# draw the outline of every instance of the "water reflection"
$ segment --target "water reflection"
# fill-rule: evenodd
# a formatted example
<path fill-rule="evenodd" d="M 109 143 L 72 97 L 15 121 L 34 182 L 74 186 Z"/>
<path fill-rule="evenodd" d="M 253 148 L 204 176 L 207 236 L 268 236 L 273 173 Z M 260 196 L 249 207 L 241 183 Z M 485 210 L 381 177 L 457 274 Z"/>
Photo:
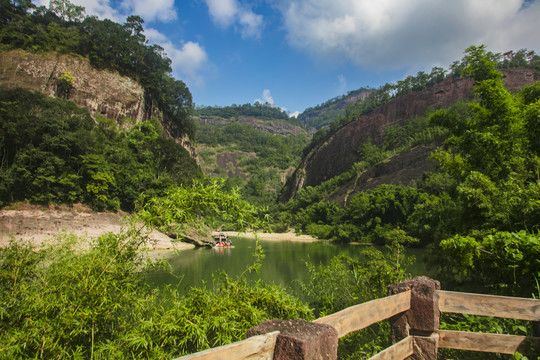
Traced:
<path fill-rule="evenodd" d="M 230 246 L 224 246 L 220 247 L 213 247 L 212 250 L 213 255 L 231 255 L 231 251 L 232 247 Z"/>
<path fill-rule="evenodd" d="M 233 238 L 234 247 L 208 248 L 200 248 L 165 254 L 165 258 L 170 262 L 174 275 L 163 272 L 152 273 L 149 280 L 157 286 L 168 284 L 178 287 L 182 291 L 186 291 L 192 287 L 206 286 L 211 288 L 220 273 L 225 272 L 233 278 L 243 273 L 254 261 L 255 241 L 250 239 Z M 247 279 L 253 281 L 260 279 L 267 282 L 295 289 L 299 288 L 297 282 L 306 280 L 309 275 L 305 263 L 309 262 L 318 265 L 327 265 L 334 256 L 345 255 L 363 261 L 361 251 L 364 246 L 354 245 L 335 245 L 319 242 L 301 242 L 260 240 L 264 253 L 260 273 L 246 273 Z M 417 261 L 416 265 L 408 270 L 414 275 L 422 275 L 427 273 L 423 259 L 424 249 L 410 249 L 407 253 L 415 254 Z"/>

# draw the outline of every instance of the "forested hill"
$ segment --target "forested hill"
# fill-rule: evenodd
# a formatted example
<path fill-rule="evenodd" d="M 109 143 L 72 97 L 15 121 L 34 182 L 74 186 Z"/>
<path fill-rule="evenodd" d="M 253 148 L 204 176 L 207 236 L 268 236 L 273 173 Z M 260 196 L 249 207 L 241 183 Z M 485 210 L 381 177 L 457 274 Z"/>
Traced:
<path fill-rule="evenodd" d="M 308 108 L 298 116 L 298 119 L 305 127 L 318 129 L 327 126 L 338 118 L 346 113 L 346 108 L 349 104 L 353 104 L 359 100 L 363 100 L 375 89 L 365 88 L 361 88 L 356 90 L 348 92 L 347 94 L 336 97 L 316 106 Z"/>
<path fill-rule="evenodd" d="M 144 21 L 138 16 L 129 16 L 124 24 L 119 24 L 107 19 L 99 20 L 95 17 L 86 17 L 84 8 L 65 1 L 52 1 L 50 7 L 37 7 L 29 1 L 2 1 L 0 8 L 0 42 L 1 50 L 23 49 L 37 54 L 54 53 L 76 55 L 87 59 L 95 69 L 107 69 L 128 77 L 140 84 L 144 90 L 145 109 L 150 112 L 156 107 L 163 115 L 162 124 L 175 138 L 186 134 L 193 137 L 193 127 L 189 120 L 189 114 L 192 108 L 192 96 L 184 83 L 171 77 L 171 60 L 164 56 L 163 48 L 158 45 L 148 45 L 142 26 Z M 65 83 L 64 88 L 70 87 L 76 80 L 67 72 L 51 80 Z M 148 118 L 153 114 L 147 114 Z"/>
<path fill-rule="evenodd" d="M 189 148 L 189 139 L 194 137 L 194 127 L 189 116 L 193 108 L 191 94 L 184 83 L 171 77 L 170 59 L 164 56 L 163 49 L 156 45 L 148 45 L 142 27 L 143 20 L 137 16 L 129 16 L 124 24 L 85 16 L 84 9 L 65 1 L 52 1 L 49 7 L 37 7 L 29 1 L 2 1 L 0 5 L 0 183 L 0 207 L 21 201 L 43 204 L 66 203 L 83 203 L 97 210 L 133 210 L 140 196 L 158 196 L 171 187 L 191 184 L 194 180 L 202 177 L 202 172 L 193 156 L 180 143 Z"/>
<path fill-rule="evenodd" d="M 256 204 L 264 205 L 273 204 L 287 177 L 295 168 L 300 160 L 303 148 L 308 144 L 310 136 L 299 122 L 280 109 L 269 105 L 257 104 L 234 105 L 226 107 L 197 107 L 193 120 L 197 125 L 196 138 L 201 166 L 206 175 L 225 177 L 227 186 L 239 186 L 243 197 Z"/>
<path fill-rule="evenodd" d="M 268 103 L 264 104 L 257 102 L 254 104 L 249 104 L 238 105 L 234 104 L 230 106 L 221 107 L 215 106 L 199 106 L 194 109 L 194 116 L 202 118 L 215 117 L 229 120 L 233 118 L 246 117 L 258 118 L 264 120 L 281 120 L 296 126 L 302 126 L 302 122 L 296 118 L 291 116 L 285 111 Z"/>

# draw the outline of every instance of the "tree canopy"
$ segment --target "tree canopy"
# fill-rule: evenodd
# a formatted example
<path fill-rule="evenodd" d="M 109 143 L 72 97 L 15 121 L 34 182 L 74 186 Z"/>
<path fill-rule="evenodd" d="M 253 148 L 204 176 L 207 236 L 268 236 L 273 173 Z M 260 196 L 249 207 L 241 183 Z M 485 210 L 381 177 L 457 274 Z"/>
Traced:
<path fill-rule="evenodd" d="M 174 185 L 190 184 L 193 179 L 202 176 L 201 170 L 185 149 L 170 138 L 165 137 L 160 123 L 155 119 L 139 123 L 124 118 L 122 127 L 113 121 L 97 116 L 97 125 L 86 109 L 77 107 L 74 103 L 63 99 L 49 98 L 39 93 L 34 93 L 21 89 L 9 90 L 0 90 L 0 111 L 2 118 L 0 125 L 0 206 L 19 201 L 30 201 L 36 203 L 66 203 L 83 202 L 98 210 L 109 209 L 132 210 L 140 194 L 144 192 L 155 193 Z"/>

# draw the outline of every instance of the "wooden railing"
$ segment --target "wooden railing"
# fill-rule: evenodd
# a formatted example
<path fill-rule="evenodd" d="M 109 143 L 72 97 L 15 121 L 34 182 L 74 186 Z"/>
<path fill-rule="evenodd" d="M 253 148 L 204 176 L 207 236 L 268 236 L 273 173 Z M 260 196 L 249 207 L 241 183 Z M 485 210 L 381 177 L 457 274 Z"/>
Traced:
<path fill-rule="evenodd" d="M 531 337 L 512 335 L 477 333 L 443 330 L 439 328 L 441 312 L 456 313 L 535 321 L 540 321 L 540 300 L 441 291 L 439 282 L 425 277 L 421 277 L 390 286 L 389 290 L 390 296 L 360 304 L 312 321 L 321 326 L 331 326 L 335 331 L 336 353 L 319 357 L 325 359 L 335 359 L 337 355 L 337 339 L 383 320 L 391 319 L 393 345 L 374 356 L 369 360 L 400 360 L 407 359 L 436 360 L 438 348 L 444 348 L 510 354 L 517 352 L 540 354 L 540 337 Z M 274 359 L 279 352 L 275 349 L 278 337 L 287 332 L 283 327 L 263 335 L 254 336 L 242 341 L 179 358 L 176 360 L 253 359 Z M 307 355 L 296 359 L 309 359 Z M 314 337 L 313 342 L 319 341 Z"/>
<path fill-rule="evenodd" d="M 540 301 L 536 299 L 529 299 L 487 295 L 442 291 L 437 291 L 438 297 L 439 311 L 444 312 L 465 314 L 534 321 L 540 321 Z M 443 330 L 439 330 L 439 347 L 463 350 L 488 352 L 510 354 L 517 352 L 524 353 L 529 353 L 531 349 L 540 349 L 540 338 L 513 335 L 477 333 Z"/>
<path fill-rule="evenodd" d="M 330 315 L 314 320 L 315 323 L 325 324 L 330 325 L 336 329 L 338 334 L 338 339 L 352 332 L 361 330 L 380 321 L 382 321 L 404 312 L 410 309 L 411 290 L 405 292 L 356 305 Z M 409 336 L 371 358 L 373 360 L 393 359 L 398 360 L 404 359 L 413 354 L 413 338 Z"/>

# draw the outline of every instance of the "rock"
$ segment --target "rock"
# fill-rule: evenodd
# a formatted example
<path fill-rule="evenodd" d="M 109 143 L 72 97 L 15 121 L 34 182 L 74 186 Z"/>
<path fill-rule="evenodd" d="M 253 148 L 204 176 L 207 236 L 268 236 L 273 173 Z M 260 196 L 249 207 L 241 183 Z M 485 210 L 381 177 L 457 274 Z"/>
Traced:
<path fill-rule="evenodd" d="M 198 246 L 204 246 L 211 247 L 213 239 L 211 235 L 211 228 L 205 227 L 201 229 L 189 229 L 180 233 L 175 232 L 172 228 L 170 231 L 164 232 L 167 236 L 173 239 L 180 239 L 184 242 Z"/>
<path fill-rule="evenodd" d="M 274 360 L 304 360 L 311 359 L 324 360 L 337 359 L 338 333 L 332 326 L 325 324 L 318 324 L 300 319 L 292 320 L 283 320 L 276 319 L 266 321 L 250 329 L 246 333 L 246 338 L 275 331 L 281 331 L 277 338 L 274 353 Z"/>
<path fill-rule="evenodd" d="M 107 118 L 114 119 L 118 121 L 125 117 L 140 121 L 146 120 L 155 115 L 159 115 L 158 110 L 152 105 L 144 102 L 145 94 L 144 89 L 136 81 L 108 70 L 98 70 L 92 67 L 87 59 L 73 56 L 50 54 L 33 54 L 19 49 L 7 52 L 0 52 L 0 86 L 4 88 L 13 88 L 20 87 L 40 92 L 52 97 L 57 96 L 58 79 L 65 71 L 69 70 L 75 79 L 68 98 L 80 106 L 87 108 L 92 115 L 100 114 Z"/>

